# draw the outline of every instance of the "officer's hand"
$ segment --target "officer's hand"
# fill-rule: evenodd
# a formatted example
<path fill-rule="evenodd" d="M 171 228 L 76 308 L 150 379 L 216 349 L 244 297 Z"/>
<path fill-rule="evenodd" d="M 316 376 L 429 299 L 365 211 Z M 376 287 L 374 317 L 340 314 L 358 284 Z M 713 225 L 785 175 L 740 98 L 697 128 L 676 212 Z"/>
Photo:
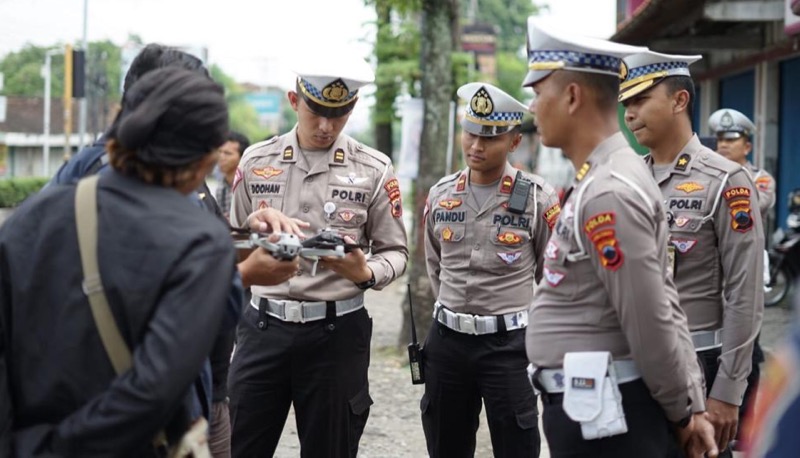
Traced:
<path fill-rule="evenodd" d="M 301 229 L 310 227 L 310 223 L 294 218 L 290 218 L 274 208 L 268 208 L 266 209 L 258 210 L 250 214 L 247 219 L 247 224 L 251 231 L 263 233 L 271 232 L 278 233 L 288 233 L 293 234 L 302 239 L 306 237 Z"/>
<path fill-rule="evenodd" d="M 683 448 L 685 454 L 687 458 L 695 457 L 700 458 L 706 457 L 713 458 L 717 457 L 719 453 L 718 447 L 716 446 L 713 426 L 710 422 L 706 413 L 698 413 L 693 415 L 691 423 L 691 436 Z"/>
<path fill-rule="evenodd" d="M 259 247 L 252 252 L 246 259 L 237 265 L 241 275 L 244 288 L 252 286 L 270 286 L 280 284 L 295 276 L 299 268 L 299 256 L 291 261 L 279 260 L 270 255 L 265 249 Z M 279 236 L 274 234 L 268 238 L 273 243 L 278 241 Z"/>
<path fill-rule="evenodd" d="M 720 450 L 725 450 L 736 435 L 738 424 L 739 407 L 710 397 L 706 402 L 706 407 L 709 419 L 714 427 L 716 442 Z"/>
<path fill-rule="evenodd" d="M 319 258 L 321 267 L 331 270 L 343 277 L 355 283 L 360 283 L 368 281 L 372 276 L 372 271 L 367 265 L 365 256 L 363 252 L 359 247 L 349 252 L 342 258 L 327 256 Z M 344 239 L 346 243 L 351 244 L 357 243 L 350 237 L 345 235 Z"/>

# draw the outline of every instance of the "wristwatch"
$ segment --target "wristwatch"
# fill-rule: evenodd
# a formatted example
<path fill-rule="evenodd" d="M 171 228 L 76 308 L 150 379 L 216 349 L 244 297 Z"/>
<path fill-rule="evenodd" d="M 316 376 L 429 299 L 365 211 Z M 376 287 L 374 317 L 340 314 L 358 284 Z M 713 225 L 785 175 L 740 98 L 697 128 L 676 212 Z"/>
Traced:
<path fill-rule="evenodd" d="M 359 283 L 355 283 L 358 288 L 362 290 L 366 290 L 371 288 L 376 284 L 376 280 L 373 271 L 371 277 L 369 280 Z"/>
<path fill-rule="evenodd" d="M 688 426 L 692 419 L 692 414 L 690 411 L 686 416 L 678 421 L 673 423 L 674 426 L 680 429 L 684 429 Z"/>

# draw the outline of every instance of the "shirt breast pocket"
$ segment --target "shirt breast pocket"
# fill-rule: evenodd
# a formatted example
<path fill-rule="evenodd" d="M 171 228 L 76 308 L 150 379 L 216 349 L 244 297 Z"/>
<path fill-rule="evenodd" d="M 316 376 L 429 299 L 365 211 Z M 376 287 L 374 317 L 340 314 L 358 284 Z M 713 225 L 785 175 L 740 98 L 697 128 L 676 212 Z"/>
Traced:
<path fill-rule="evenodd" d="M 490 230 L 489 234 L 491 250 L 490 257 L 487 261 L 488 265 L 501 270 L 505 270 L 511 268 L 518 268 L 522 265 L 531 261 L 531 250 L 529 249 L 531 238 L 530 233 L 526 230 L 514 228 L 503 227 L 498 230 Z"/>

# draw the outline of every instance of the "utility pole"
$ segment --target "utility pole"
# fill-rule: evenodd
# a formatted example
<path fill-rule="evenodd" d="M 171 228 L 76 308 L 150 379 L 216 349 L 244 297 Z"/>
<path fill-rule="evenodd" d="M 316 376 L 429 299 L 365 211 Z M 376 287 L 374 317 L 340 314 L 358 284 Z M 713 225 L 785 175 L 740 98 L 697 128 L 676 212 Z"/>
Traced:
<path fill-rule="evenodd" d="M 79 104 L 79 150 L 85 146 L 85 141 L 87 118 L 87 94 L 84 90 L 84 95 L 80 99 Z M 83 21 L 83 26 L 82 47 L 86 57 L 85 62 L 88 62 L 87 26 L 88 0 L 84 0 Z M 83 73 L 82 81 L 86 82 L 86 66 L 84 65 L 82 69 Z"/>
<path fill-rule="evenodd" d="M 68 161 L 71 156 L 70 137 L 72 129 L 72 74 L 73 70 L 72 65 L 73 54 L 71 45 L 67 44 L 64 53 L 64 89 L 63 97 L 64 119 L 64 153 L 63 158 L 64 162 Z"/>
<path fill-rule="evenodd" d="M 43 140 L 43 176 L 48 177 L 50 176 L 49 166 L 50 162 L 50 138 L 51 116 L 51 80 L 52 56 L 57 55 L 63 51 L 56 49 L 46 51 L 45 64 L 42 70 L 42 75 L 45 81 L 44 92 L 44 97 Z"/>

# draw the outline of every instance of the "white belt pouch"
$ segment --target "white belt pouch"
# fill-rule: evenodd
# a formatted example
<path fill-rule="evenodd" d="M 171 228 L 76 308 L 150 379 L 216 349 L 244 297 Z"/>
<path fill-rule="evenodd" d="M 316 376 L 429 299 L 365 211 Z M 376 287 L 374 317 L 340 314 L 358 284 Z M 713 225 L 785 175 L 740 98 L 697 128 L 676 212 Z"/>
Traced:
<path fill-rule="evenodd" d="M 572 420 L 580 423 L 583 438 L 588 440 L 602 438 L 626 433 L 628 431 L 622 404 L 622 397 L 617 384 L 617 378 L 609 352 L 569 352 L 564 356 L 565 390 L 563 400 L 563 409 Z"/>

